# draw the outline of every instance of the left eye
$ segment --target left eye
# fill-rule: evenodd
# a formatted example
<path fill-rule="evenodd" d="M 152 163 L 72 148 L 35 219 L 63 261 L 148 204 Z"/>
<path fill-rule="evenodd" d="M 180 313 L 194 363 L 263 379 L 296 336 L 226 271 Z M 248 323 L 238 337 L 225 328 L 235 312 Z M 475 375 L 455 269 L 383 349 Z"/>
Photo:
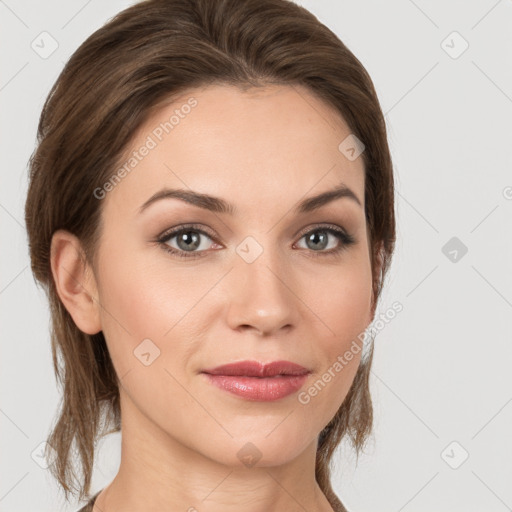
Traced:
<path fill-rule="evenodd" d="M 324 228 L 322 229 L 316 229 L 307 233 L 300 238 L 300 240 L 305 240 L 306 245 L 305 249 L 311 249 L 318 253 L 318 250 L 335 249 L 340 241 L 346 242 L 342 233 L 330 229 Z M 329 247 L 329 235 L 331 238 L 331 244 Z"/>

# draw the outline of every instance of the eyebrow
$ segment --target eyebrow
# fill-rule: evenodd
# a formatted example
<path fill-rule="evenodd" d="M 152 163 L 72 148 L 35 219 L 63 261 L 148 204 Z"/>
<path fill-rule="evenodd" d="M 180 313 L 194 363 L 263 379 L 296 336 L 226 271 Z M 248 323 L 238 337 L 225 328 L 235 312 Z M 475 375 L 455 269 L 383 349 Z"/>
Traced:
<path fill-rule="evenodd" d="M 140 208 L 139 213 L 145 211 L 151 204 L 164 199 L 178 199 L 201 208 L 217 213 L 233 215 L 237 212 L 236 207 L 223 199 L 205 194 L 189 190 L 164 188 L 152 195 Z M 295 206 L 294 213 L 299 214 L 307 213 L 316 210 L 325 205 L 335 200 L 343 198 L 348 198 L 352 200 L 362 207 L 361 202 L 355 193 L 344 184 L 341 184 L 333 189 L 305 199 Z"/>

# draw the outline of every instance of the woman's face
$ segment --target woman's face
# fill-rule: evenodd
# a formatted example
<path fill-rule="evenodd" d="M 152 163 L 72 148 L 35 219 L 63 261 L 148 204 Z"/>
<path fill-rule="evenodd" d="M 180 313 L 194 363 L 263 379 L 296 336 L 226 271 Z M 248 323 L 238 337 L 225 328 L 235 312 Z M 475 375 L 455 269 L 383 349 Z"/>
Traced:
<path fill-rule="evenodd" d="M 317 442 L 317 436 L 343 403 L 360 362 L 359 337 L 371 321 L 372 283 L 367 230 L 364 211 L 364 169 L 362 159 L 348 149 L 350 129 L 333 110 L 301 87 L 278 86 L 242 92 L 237 88 L 219 85 L 195 90 L 165 106 L 149 119 L 131 144 L 124 171 L 103 190 L 103 226 L 95 272 L 101 325 L 120 383 L 123 425 L 148 425 L 171 445 L 178 445 L 230 466 L 243 464 L 241 455 L 253 451 L 261 467 L 286 463 Z M 281 382 L 294 382 L 302 387 L 286 395 L 238 395 L 215 385 L 203 371 L 225 364 L 249 360 L 265 364 L 282 360 L 299 364 L 310 372 L 301 380 L 281 376 Z M 165 188 L 218 198 L 187 201 L 172 197 L 146 202 Z M 306 201 L 343 185 L 352 192 L 326 201 Z M 185 232 L 165 236 L 172 230 L 186 227 Z M 238 377 L 238 386 L 244 393 L 244 380 Z M 329 229 L 343 230 L 350 239 Z"/>

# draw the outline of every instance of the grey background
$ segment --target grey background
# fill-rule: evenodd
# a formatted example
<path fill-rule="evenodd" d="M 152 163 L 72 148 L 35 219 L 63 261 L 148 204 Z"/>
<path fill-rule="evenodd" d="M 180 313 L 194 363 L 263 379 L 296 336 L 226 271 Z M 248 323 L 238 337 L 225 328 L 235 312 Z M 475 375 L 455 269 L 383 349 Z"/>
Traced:
<path fill-rule="evenodd" d="M 397 299 L 405 308 L 378 333 L 371 385 L 375 408 L 375 432 L 357 465 L 354 454 L 345 443 L 340 448 L 333 477 L 335 490 L 352 512 L 495 511 L 512 510 L 512 371 L 511 315 L 512 311 L 512 1 L 362 1 L 306 0 L 299 2 L 337 33 L 370 72 L 386 116 L 396 175 L 396 201 L 398 240 L 393 264 L 379 310 L 384 313 Z M 67 505 L 48 471 L 36 464 L 31 455 L 48 435 L 60 397 L 51 366 L 48 307 L 43 292 L 36 287 L 30 270 L 23 217 L 27 161 L 34 147 L 37 122 L 43 102 L 66 61 L 83 40 L 131 1 L 52 1 L 0 0 L 0 107 L 1 153 L 0 222 L 2 233 L 0 276 L 1 356 L 0 440 L 1 446 L 0 512 L 76 510 L 79 504 Z M 102 489 L 115 475 L 119 462 L 120 435 L 113 435 L 100 443 L 92 489 Z M 45 59 L 33 50 L 30 43 L 42 45 L 40 33 L 47 30 L 59 47 Z"/>

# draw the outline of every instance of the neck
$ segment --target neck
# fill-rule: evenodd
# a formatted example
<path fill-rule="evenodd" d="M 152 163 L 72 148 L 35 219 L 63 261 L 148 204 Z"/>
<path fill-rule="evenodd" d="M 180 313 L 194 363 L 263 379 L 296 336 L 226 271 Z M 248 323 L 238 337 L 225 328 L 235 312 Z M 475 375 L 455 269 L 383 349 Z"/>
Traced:
<path fill-rule="evenodd" d="M 261 467 L 227 466 L 185 446 L 149 420 L 137 409 L 125 399 L 125 409 L 129 409 L 129 421 L 123 422 L 122 432 L 121 463 L 118 473 L 110 485 L 100 493 L 95 503 L 94 511 L 109 512 L 120 510 L 126 512 L 144 510 L 148 511 L 177 510 L 192 512 L 232 512 L 242 509 L 247 512 L 305 511 L 334 512 L 315 480 L 316 441 L 310 444 L 298 457 L 282 465 Z"/>

